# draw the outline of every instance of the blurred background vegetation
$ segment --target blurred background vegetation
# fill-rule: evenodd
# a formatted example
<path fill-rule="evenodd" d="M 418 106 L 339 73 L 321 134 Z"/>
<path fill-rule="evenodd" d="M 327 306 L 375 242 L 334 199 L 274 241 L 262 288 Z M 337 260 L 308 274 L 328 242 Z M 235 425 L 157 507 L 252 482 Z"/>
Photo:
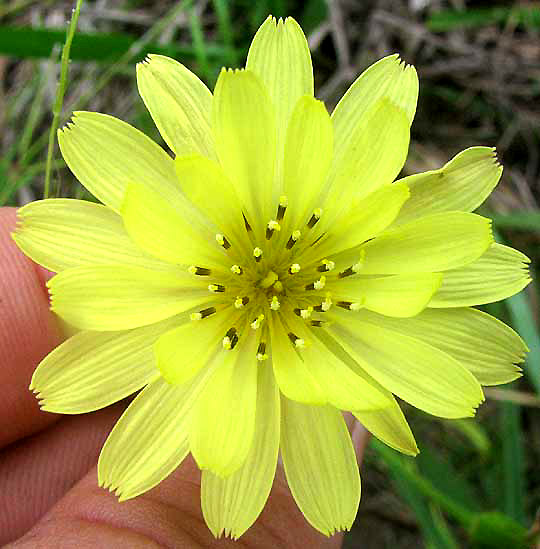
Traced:
<path fill-rule="evenodd" d="M 372 62 L 394 51 L 418 68 L 421 83 L 419 106 L 413 129 L 410 155 L 403 174 L 438 168 L 459 151 L 473 145 L 496 146 L 505 169 L 501 183 L 480 213 L 493 217 L 498 239 L 525 252 L 532 260 L 534 277 L 539 258 L 540 222 L 540 3 L 451 0 L 257 0 L 155 0 L 84 0 L 72 46 L 69 79 L 59 120 L 62 125 L 76 108 L 108 113 L 130 122 L 161 143 L 160 138 L 136 91 L 134 64 L 150 52 L 171 55 L 192 69 L 212 88 L 221 66 L 243 66 L 251 36 L 267 15 L 294 16 L 306 31 L 313 57 L 317 95 L 331 110 L 353 79 Z M 422 451 L 416 460 L 402 456 L 374 441 L 368 449 L 363 467 L 363 496 L 357 520 L 344 547 L 449 549 L 476 546 L 470 535 L 470 517 L 485 511 L 500 511 L 489 529 L 494 532 L 505 518 L 511 519 L 531 533 L 530 547 L 540 547 L 532 539 L 540 527 L 536 513 L 540 503 L 540 341 L 538 333 L 538 284 L 535 280 L 523 293 L 485 309 L 516 328 L 531 347 L 523 378 L 507 387 L 486 389 L 487 401 L 474 420 L 446 421 L 431 418 L 410 407 L 405 408 Z M 43 197 L 48 139 L 60 70 L 60 56 L 74 3 L 69 1 L 2 0 L 0 4 L 0 205 L 18 205 Z M 70 174 L 55 147 L 51 167 L 51 196 L 90 198 Z M 479 546 L 513 549 L 517 543 L 483 535 Z"/>

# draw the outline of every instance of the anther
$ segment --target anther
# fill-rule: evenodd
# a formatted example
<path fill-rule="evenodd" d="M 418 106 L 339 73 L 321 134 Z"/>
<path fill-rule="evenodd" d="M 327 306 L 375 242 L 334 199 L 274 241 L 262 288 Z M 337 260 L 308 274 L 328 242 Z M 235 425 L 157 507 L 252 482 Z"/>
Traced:
<path fill-rule="evenodd" d="M 237 343 L 239 338 L 238 337 L 236 328 L 232 327 L 227 331 L 227 332 L 225 336 L 222 341 L 223 347 L 223 348 L 227 350 L 230 350 L 235 349 L 234 348 Z"/>
<path fill-rule="evenodd" d="M 355 272 L 352 267 L 348 267 L 347 269 L 338 273 L 338 278 L 344 278 L 355 274 Z"/>
<path fill-rule="evenodd" d="M 322 272 L 327 272 L 332 271 L 335 267 L 335 262 L 325 259 L 323 259 L 320 266 L 317 267 L 317 271 Z"/>
<path fill-rule="evenodd" d="M 318 327 L 322 327 L 325 323 L 325 321 L 321 320 L 311 320 L 310 323 L 311 326 Z"/>
<path fill-rule="evenodd" d="M 246 231 L 251 232 L 252 230 L 252 228 L 246 218 L 244 214 L 241 215 L 243 215 L 244 223 L 246 230 Z"/>
<path fill-rule="evenodd" d="M 227 240 L 225 236 L 219 233 L 217 233 L 215 237 L 217 242 L 221 246 L 225 249 L 229 249 L 231 246 L 230 242 Z"/>
<path fill-rule="evenodd" d="M 281 227 L 279 223 L 275 220 L 270 220 L 267 225 L 265 236 L 268 241 L 271 238 L 275 231 L 280 231 Z"/>
<path fill-rule="evenodd" d="M 253 251 L 253 255 L 255 259 L 256 262 L 260 262 L 260 261 L 262 258 L 263 252 L 261 248 L 257 247 L 255 247 Z"/>
<path fill-rule="evenodd" d="M 295 263 L 291 265 L 288 270 L 289 274 L 294 274 L 298 273 L 301 269 L 300 265 L 297 263 Z"/>
<path fill-rule="evenodd" d="M 279 204 L 276 217 L 277 221 L 281 221 L 284 217 L 286 209 L 288 204 L 288 200 L 286 196 L 282 195 L 279 200 Z"/>
<path fill-rule="evenodd" d="M 245 296 L 243 297 L 237 296 L 237 297 L 234 303 L 235 308 L 240 309 L 246 305 L 249 301 L 249 297 Z"/>
<path fill-rule="evenodd" d="M 258 346 L 256 358 L 257 358 L 257 360 L 261 362 L 268 359 L 268 355 L 266 353 L 266 343 L 264 342 L 260 342 Z"/>
<path fill-rule="evenodd" d="M 321 208 L 317 208 L 313 213 L 306 226 L 310 229 L 314 227 L 321 217 L 322 213 L 322 209 Z"/>
<path fill-rule="evenodd" d="M 191 313 L 190 318 L 192 321 L 201 320 L 215 313 L 217 308 L 213 307 L 209 307 L 198 312 Z"/>
<path fill-rule="evenodd" d="M 188 268 L 188 272 L 193 275 L 204 276 L 208 276 L 211 274 L 211 270 L 206 268 L 195 266 L 193 265 Z"/>
<path fill-rule="evenodd" d="M 295 308 L 294 310 L 295 314 L 305 320 L 311 317 L 312 313 L 315 309 L 313 306 L 307 306 L 309 307 L 305 309 Z"/>
<path fill-rule="evenodd" d="M 274 311 L 275 311 L 279 310 L 280 306 L 280 303 L 277 297 L 277 296 L 274 295 L 271 300 L 270 304 L 270 308 Z"/>
<path fill-rule="evenodd" d="M 230 269 L 232 273 L 237 275 L 241 275 L 243 274 L 243 270 L 240 266 L 235 264 L 236 265 L 231 266 L 231 268 Z"/>
<path fill-rule="evenodd" d="M 225 292 L 225 286 L 224 286 L 220 284 L 211 284 L 209 285 L 208 286 L 208 290 L 215 293 L 221 293 Z"/>
<path fill-rule="evenodd" d="M 347 310 L 356 311 L 360 310 L 362 308 L 362 304 L 357 302 L 343 301 L 337 301 L 336 305 Z"/>
<path fill-rule="evenodd" d="M 264 314 L 261 314 L 253 320 L 250 325 L 252 329 L 256 330 L 257 329 L 260 327 L 264 319 Z"/>
<path fill-rule="evenodd" d="M 291 235 L 286 245 L 286 249 L 291 249 L 294 245 L 299 239 L 301 235 L 301 233 L 299 230 L 295 230 Z"/>

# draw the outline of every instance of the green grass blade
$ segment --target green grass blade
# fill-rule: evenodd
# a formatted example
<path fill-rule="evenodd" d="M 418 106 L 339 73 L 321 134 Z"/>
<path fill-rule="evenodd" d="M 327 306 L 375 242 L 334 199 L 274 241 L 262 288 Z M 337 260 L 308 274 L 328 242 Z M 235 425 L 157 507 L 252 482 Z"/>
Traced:
<path fill-rule="evenodd" d="M 523 436 L 521 428 L 521 408 L 513 403 L 505 402 L 500 404 L 501 424 L 502 456 L 504 491 L 503 512 L 523 525 L 526 525 L 525 498 L 524 457 Z"/>
<path fill-rule="evenodd" d="M 53 118 L 49 134 L 45 174 L 44 193 L 44 198 L 48 198 L 50 191 L 50 180 L 52 165 L 54 146 L 57 131 L 60 121 L 60 116 L 62 109 L 64 96 L 67 85 L 69 62 L 71 45 L 75 34 L 80 11 L 82 4 L 82 0 L 77 0 L 77 4 L 73 12 L 71 21 L 68 28 L 67 37 L 61 55 L 61 62 L 60 79 L 58 85 L 55 102 L 53 108 Z"/>

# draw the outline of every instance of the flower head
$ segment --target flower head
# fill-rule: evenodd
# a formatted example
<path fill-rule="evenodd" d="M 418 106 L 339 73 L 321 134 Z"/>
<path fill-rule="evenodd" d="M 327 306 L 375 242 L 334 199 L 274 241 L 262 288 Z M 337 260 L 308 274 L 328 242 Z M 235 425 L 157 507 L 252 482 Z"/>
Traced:
<path fill-rule="evenodd" d="M 292 494 L 308 521 L 324 534 L 351 527 L 361 494 L 358 469 L 341 410 L 351 411 L 381 440 L 406 454 L 418 453 L 414 439 L 393 394 L 429 413 L 446 418 L 471 417 L 483 399 L 481 387 L 515 380 L 526 348 L 511 328 L 470 306 L 508 297 L 528 284 L 525 255 L 493 242 L 489 220 L 472 213 L 497 184 L 502 171 L 491 148 L 475 147 L 462 152 L 440 169 L 394 181 L 405 163 L 418 92 L 417 72 L 394 55 L 382 59 L 358 77 L 330 117 L 323 103 L 314 98 L 311 61 L 305 36 L 294 20 L 266 19 L 250 47 L 246 69 L 221 71 L 213 94 L 181 64 L 163 56 L 151 56 L 137 67 L 138 90 L 175 159 L 134 128 L 107 115 L 79 111 L 58 136 L 62 154 L 73 173 L 104 205 L 63 198 L 30 203 L 19 211 L 20 223 L 14 238 L 27 255 L 58 274 L 49 283 L 52 310 L 82 330 L 51 353 L 36 370 L 31 385 L 46 411 L 80 413 L 100 408 L 142 389 L 112 431 L 99 457 L 99 481 L 124 500 L 145 492 L 165 478 L 191 452 L 202 471 L 202 511 L 212 532 L 238 537 L 254 522 L 268 498 L 280 449 Z"/>

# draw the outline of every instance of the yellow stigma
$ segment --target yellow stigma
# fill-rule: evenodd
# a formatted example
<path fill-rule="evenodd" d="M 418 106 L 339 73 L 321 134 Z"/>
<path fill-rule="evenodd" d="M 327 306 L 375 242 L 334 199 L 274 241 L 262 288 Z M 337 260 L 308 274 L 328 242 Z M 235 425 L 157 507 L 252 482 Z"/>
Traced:
<path fill-rule="evenodd" d="M 203 318 L 201 313 L 199 312 L 195 312 L 190 314 L 190 319 L 193 321 L 197 321 L 202 319 Z"/>
<path fill-rule="evenodd" d="M 320 279 L 315 282 L 314 283 L 313 285 L 315 290 L 320 290 L 324 288 L 326 283 L 326 278 L 324 275 L 320 277 Z"/>
<path fill-rule="evenodd" d="M 291 274 L 295 274 L 299 272 L 301 269 L 300 265 L 297 263 L 295 263 L 291 265 L 289 271 Z"/>
<path fill-rule="evenodd" d="M 324 312 L 327 312 L 330 308 L 332 306 L 332 302 L 330 294 L 327 294 L 324 301 L 323 301 L 321 305 Z"/>
<path fill-rule="evenodd" d="M 281 227 L 279 223 L 275 220 L 270 220 L 267 225 L 267 228 L 271 231 L 280 231 L 281 229 Z"/>
<path fill-rule="evenodd" d="M 295 347 L 298 348 L 302 349 L 305 348 L 306 344 L 305 340 L 301 338 L 297 338 L 294 342 Z"/>
<path fill-rule="evenodd" d="M 257 329 L 260 327 L 264 319 L 264 314 L 260 314 L 250 325 L 252 329 L 256 330 Z"/>
<path fill-rule="evenodd" d="M 280 303 L 277 297 L 277 296 L 274 295 L 272 298 L 270 305 L 270 308 L 275 311 L 279 310 L 280 306 Z"/>
<path fill-rule="evenodd" d="M 236 265 L 232 265 L 230 269 L 233 274 L 237 274 L 238 275 L 242 274 L 242 270 L 241 267 L 235 264 Z"/>
<path fill-rule="evenodd" d="M 297 241 L 301 236 L 301 231 L 299 230 L 294 230 L 292 233 L 291 237 L 293 241 Z"/>
<path fill-rule="evenodd" d="M 311 317 L 313 311 L 313 307 L 311 306 L 310 306 L 306 309 L 304 309 L 300 310 L 300 315 L 303 319 L 307 319 Z"/>
<path fill-rule="evenodd" d="M 231 340 L 229 336 L 225 336 L 222 341 L 223 348 L 226 350 L 230 350 L 232 348 L 232 344 Z"/>

